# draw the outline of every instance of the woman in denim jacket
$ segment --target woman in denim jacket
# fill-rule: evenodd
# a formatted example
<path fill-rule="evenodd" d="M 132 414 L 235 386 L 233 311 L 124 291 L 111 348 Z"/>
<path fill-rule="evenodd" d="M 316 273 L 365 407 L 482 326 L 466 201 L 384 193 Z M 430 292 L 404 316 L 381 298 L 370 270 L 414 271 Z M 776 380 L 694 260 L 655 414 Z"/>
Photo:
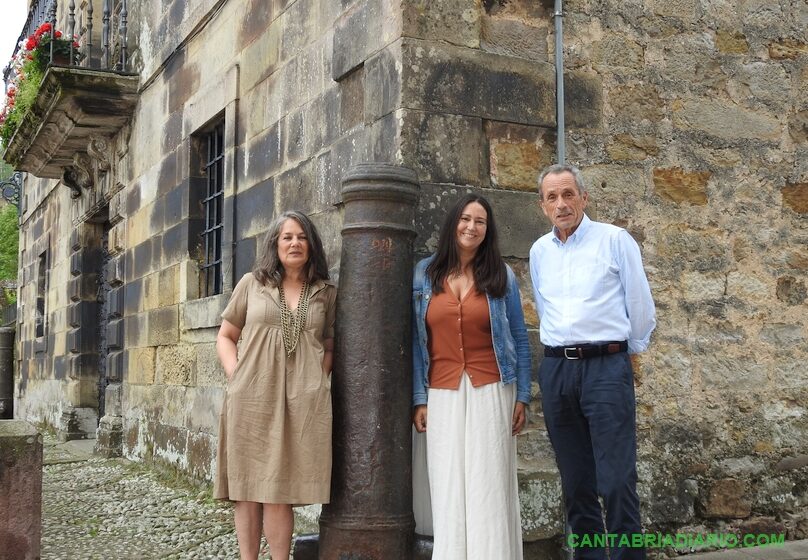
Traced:
<path fill-rule="evenodd" d="M 413 421 L 416 431 L 427 435 L 415 437 L 415 455 L 423 454 L 422 447 L 425 443 L 431 506 L 423 504 L 419 487 L 420 474 L 415 466 L 415 511 L 420 530 L 428 530 L 430 512 L 434 533 L 433 560 L 480 558 L 523 559 L 516 468 L 516 436 L 526 424 L 526 406 L 530 400 L 530 353 L 517 280 L 500 255 L 492 208 L 485 198 L 471 194 L 462 197 L 448 214 L 441 229 L 437 253 L 417 264 L 414 275 L 413 296 L 414 319 L 413 346 Z"/>

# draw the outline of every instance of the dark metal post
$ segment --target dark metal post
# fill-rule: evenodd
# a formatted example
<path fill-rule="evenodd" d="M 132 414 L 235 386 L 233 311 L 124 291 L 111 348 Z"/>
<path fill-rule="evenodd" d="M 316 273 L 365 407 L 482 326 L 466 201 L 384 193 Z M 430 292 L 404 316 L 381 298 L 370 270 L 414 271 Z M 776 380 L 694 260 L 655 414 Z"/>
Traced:
<path fill-rule="evenodd" d="M 122 0 L 120 15 L 119 32 L 119 39 L 121 52 L 120 57 L 120 71 L 126 71 L 128 54 L 127 51 L 127 21 L 128 13 L 126 0 Z"/>
<path fill-rule="evenodd" d="M 334 446 L 331 503 L 324 506 L 320 521 L 319 559 L 324 560 L 356 559 L 369 560 L 411 560 L 414 529 L 411 478 L 411 330 L 410 311 L 415 209 L 419 190 L 416 174 L 412 170 L 389 164 L 362 164 L 349 170 L 343 180 L 344 219 L 337 314 L 335 364 L 332 390 Z"/>
<path fill-rule="evenodd" d="M 86 56 L 84 66 L 91 67 L 92 48 L 93 46 L 92 39 L 93 21 L 93 0 L 89 0 L 87 5 L 86 12 L 87 21 L 86 26 L 86 31 L 85 48 Z"/>
<path fill-rule="evenodd" d="M 50 13 L 51 33 L 50 31 L 51 38 L 49 47 L 50 60 L 49 59 L 50 64 L 53 64 L 54 56 L 54 51 L 55 35 L 57 20 L 57 1 L 53 0 Z"/>
<path fill-rule="evenodd" d="M 0 327 L 0 419 L 13 419 L 13 413 L 14 364 L 14 348 L 15 328 Z"/>
<path fill-rule="evenodd" d="M 68 65 L 72 67 L 74 60 L 74 50 L 73 43 L 74 45 L 75 27 L 75 0 L 69 0 L 68 19 L 68 39 L 70 43 L 69 52 L 69 60 Z"/>
<path fill-rule="evenodd" d="M 103 0 L 102 7 L 102 58 L 101 65 L 102 69 L 110 69 L 109 59 L 110 39 L 110 7 L 109 0 Z"/>

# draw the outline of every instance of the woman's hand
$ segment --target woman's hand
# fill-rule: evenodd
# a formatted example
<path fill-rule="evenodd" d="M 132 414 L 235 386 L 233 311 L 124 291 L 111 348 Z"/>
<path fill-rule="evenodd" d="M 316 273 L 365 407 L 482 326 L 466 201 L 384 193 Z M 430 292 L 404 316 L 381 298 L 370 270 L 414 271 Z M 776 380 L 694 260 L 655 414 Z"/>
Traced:
<path fill-rule="evenodd" d="M 413 423 L 417 432 L 422 433 L 426 432 L 427 426 L 427 405 L 419 405 L 415 407 L 413 414 Z"/>
<path fill-rule="evenodd" d="M 241 333 L 241 329 L 224 319 L 218 333 L 216 345 L 218 355 L 226 375 L 228 382 L 232 379 L 238 360 L 237 343 Z"/>
<path fill-rule="evenodd" d="M 328 378 L 332 372 L 333 362 L 333 358 L 334 338 L 327 338 L 329 339 L 324 339 L 323 344 L 324 349 L 322 367 L 323 371 Z"/>
<path fill-rule="evenodd" d="M 522 402 L 518 401 L 515 403 L 512 421 L 512 435 L 518 435 L 524 427 L 526 422 L 526 405 Z"/>

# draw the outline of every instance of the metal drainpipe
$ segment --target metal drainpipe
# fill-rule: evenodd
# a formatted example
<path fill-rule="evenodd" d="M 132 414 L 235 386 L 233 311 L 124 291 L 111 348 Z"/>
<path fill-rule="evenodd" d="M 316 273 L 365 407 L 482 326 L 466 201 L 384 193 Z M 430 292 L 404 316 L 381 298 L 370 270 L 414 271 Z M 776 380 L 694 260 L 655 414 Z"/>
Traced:
<path fill-rule="evenodd" d="M 556 80 L 556 105 L 557 127 L 557 163 L 562 165 L 566 163 L 565 158 L 565 128 L 564 105 L 564 79 L 563 56 L 563 0 L 555 0 L 554 18 L 555 30 L 555 58 Z M 562 549 L 567 560 L 572 560 L 574 556 L 574 549 L 568 545 L 571 529 L 566 514 L 566 507 L 564 507 L 565 542 Z M 566 502 L 562 491 L 562 503 Z"/>
<path fill-rule="evenodd" d="M 564 89 L 563 46 L 563 23 L 562 25 L 563 11 L 562 0 L 555 0 L 554 22 L 555 24 L 555 57 L 556 79 L 556 103 L 557 125 L 557 164 L 565 164 L 565 132 L 564 109 Z"/>

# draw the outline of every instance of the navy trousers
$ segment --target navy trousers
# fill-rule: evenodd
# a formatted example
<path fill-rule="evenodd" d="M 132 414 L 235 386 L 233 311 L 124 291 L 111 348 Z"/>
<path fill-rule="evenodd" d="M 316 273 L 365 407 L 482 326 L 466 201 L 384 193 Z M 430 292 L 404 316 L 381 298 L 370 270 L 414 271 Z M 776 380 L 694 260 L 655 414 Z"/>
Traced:
<path fill-rule="evenodd" d="M 578 360 L 544 357 L 539 370 L 544 418 L 562 479 L 567 517 L 575 542 L 588 542 L 598 544 L 604 542 L 601 536 L 598 542 L 590 537 L 604 534 L 603 513 L 598 497 L 602 497 L 605 510 L 607 539 L 616 534 L 613 543 L 619 545 L 619 535 L 641 533 L 639 501 L 636 491 L 636 429 L 633 373 L 630 360 L 626 352 Z M 610 560 L 645 559 L 645 549 L 615 546 L 610 548 Z M 575 547 L 575 559 L 606 559 L 605 547 Z"/>

